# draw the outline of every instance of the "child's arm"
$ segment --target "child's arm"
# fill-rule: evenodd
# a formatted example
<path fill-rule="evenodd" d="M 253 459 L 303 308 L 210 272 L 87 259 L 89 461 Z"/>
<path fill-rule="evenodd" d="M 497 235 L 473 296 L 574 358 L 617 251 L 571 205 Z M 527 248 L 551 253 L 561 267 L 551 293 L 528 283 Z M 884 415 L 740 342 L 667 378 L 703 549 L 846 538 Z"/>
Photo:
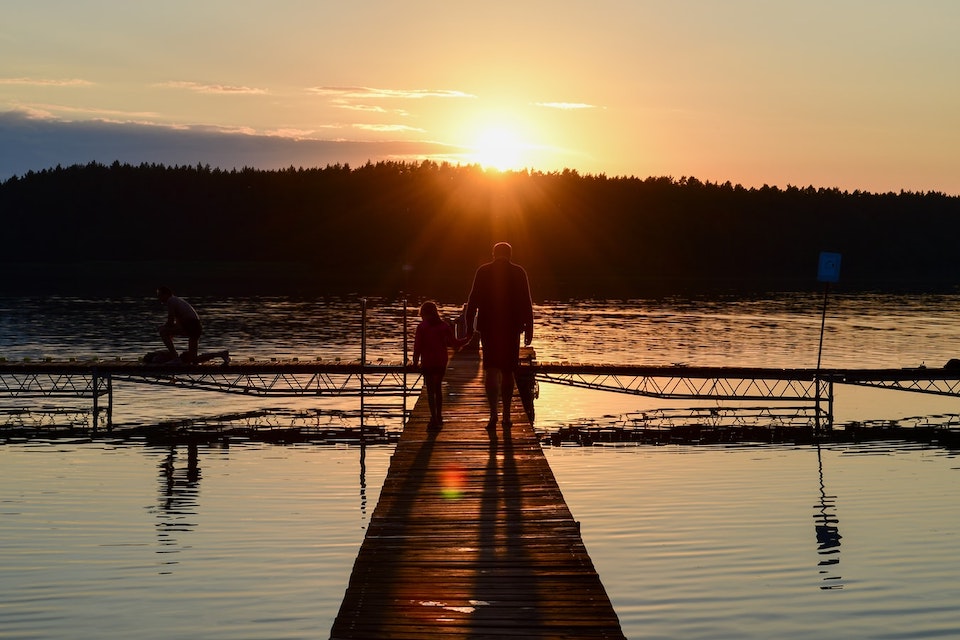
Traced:
<path fill-rule="evenodd" d="M 458 351 L 468 344 L 472 338 L 472 336 L 468 336 L 460 339 L 457 339 L 453 329 L 448 323 L 444 332 L 444 340 L 448 346 L 452 347 Z"/>
<path fill-rule="evenodd" d="M 455 335 L 452 330 L 451 330 L 448 336 L 448 340 L 451 346 L 455 348 L 455 350 L 459 351 L 466 346 L 471 342 L 474 336 L 470 335 L 458 339 Z"/>

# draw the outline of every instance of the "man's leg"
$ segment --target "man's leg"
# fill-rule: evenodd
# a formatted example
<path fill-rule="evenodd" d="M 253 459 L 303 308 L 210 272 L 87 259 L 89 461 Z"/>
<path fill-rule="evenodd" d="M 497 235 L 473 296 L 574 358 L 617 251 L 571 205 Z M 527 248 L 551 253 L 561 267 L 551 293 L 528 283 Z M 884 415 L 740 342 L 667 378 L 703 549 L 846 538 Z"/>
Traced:
<path fill-rule="evenodd" d="M 163 343 L 171 354 L 175 357 L 177 353 L 172 339 L 173 333 L 172 329 L 166 325 L 162 325 L 159 330 L 159 334 L 162 339 Z"/>
<path fill-rule="evenodd" d="M 501 396 L 503 412 L 503 423 L 506 428 L 512 424 L 511 416 L 511 407 L 515 384 L 514 372 L 510 370 L 505 369 L 502 374 L 501 389 Z"/>
<path fill-rule="evenodd" d="M 196 360 L 199 353 L 199 342 L 200 334 L 193 334 L 188 337 L 188 350 L 193 359 Z"/>
<path fill-rule="evenodd" d="M 502 373 L 500 369 L 491 367 L 484 370 L 484 380 L 486 397 L 488 402 L 489 410 L 489 426 L 492 427 L 496 425 L 498 414 L 498 405 L 501 393 Z"/>

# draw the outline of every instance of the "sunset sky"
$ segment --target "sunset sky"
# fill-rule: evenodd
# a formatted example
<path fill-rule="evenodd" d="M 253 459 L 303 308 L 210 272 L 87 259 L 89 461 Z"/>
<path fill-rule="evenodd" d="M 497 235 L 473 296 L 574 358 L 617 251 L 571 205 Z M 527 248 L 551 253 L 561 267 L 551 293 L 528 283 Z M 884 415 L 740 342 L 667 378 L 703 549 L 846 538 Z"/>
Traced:
<path fill-rule="evenodd" d="M 906 190 L 960 194 L 960 3 L 953 0 L 847 0 L 780 2 L 773 0 L 518 0 L 471 3 L 453 1 L 199 0 L 144 3 L 127 0 L 38 0 L 4 3 L 0 28 L 0 181 L 30 170 L 92 161 L 273 168 L 387 160 L 432 160 L 547 171 L 569 168 L 588 174 L 691 177 L 750 186 L 814 186 L 880 192 Z"/>

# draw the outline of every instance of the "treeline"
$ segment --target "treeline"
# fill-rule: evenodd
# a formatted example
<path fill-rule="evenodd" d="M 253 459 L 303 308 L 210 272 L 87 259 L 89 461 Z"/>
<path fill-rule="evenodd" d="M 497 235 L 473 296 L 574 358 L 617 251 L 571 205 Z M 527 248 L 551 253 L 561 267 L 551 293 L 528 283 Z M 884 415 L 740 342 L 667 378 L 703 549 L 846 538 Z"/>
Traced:
<path fill-rule="evenodd" d="M 394 294 L 401 291 L 453 300 L 465 298 L 474 269 L 488 258 L 493 241 L 508 240 L 514 245 L 516 260 L 528 269 L 537 299 L 591 296 L 639 297 L 691 290 L 716 291 L 806 290 L 816 288 L 817 257 L 822 250 L 842 253 L 841 289 L 951 290 L 960 280 L 960 262 L 956 257 L 960 215 L 960 198 L 935 192 L 872 193 L 824 188 L 754 188 L 665 177 L 637 178 L 558 172 L 486 172 L 475 166 L 384 162 L 352 168 L 346 165 L 272 171 L 248 169 L 225 171 L 207 166 L 88 164 L 28 173 L 0 184 L 0 219 L 3 225 L 3 276 L 0 292 L 63 292 L 150 289 L 161 281 L 194 293 Z"/>

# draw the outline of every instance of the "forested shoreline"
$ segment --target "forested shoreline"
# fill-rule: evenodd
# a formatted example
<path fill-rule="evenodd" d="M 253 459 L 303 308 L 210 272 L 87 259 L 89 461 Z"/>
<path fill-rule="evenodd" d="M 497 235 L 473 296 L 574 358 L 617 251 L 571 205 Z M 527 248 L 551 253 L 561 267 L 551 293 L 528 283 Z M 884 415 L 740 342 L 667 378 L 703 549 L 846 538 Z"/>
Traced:
<path fill-rule="evenodd" d="M 960 198 L 935 192 L 870 193 L 819 187 L 754 188 L 669 177 L 634 178 L 559 172 L 484 172 L 480 167 L 422 163 L 381 162 L 352 167 L 345 165 L 275 171 L 248 169 L 226 171 L 206 166 L 87 164 L 27 173 L 0 183 L 0 214 L 4 226 L 0 293 L 135 295 L 163 282 L 194 294 L 395 295 L 401 291 L 448 300 L 465 298 L 476 266 L 487 260 L 494 241 L 507 240 L 514 244 L 516 260 L 528 269 L 537 300 L 582 297 L 634 298 L 682 293 L 769 292 L 819 289 L 815 274 L 820 251 L 842 253 L 840 290 L 953 291 L 960 280 L 960 262 L 955 257 L 960 219 Z"/>

